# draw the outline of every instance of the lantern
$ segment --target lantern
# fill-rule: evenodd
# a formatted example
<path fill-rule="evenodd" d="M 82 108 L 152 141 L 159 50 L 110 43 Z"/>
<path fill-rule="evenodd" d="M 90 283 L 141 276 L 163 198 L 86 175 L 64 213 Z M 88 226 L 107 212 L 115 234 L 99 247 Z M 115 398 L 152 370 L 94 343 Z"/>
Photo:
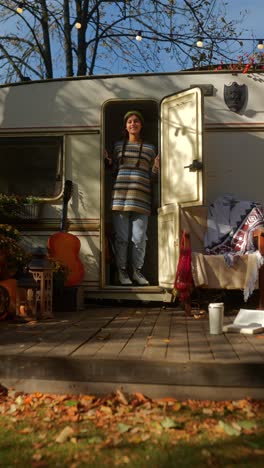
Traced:
<path fill-rule="evenodd" d="M 47 256 L 45 250 L 41 248 L 37 248 L 33 253 L 32 259 L 29 265 L 29 269 L 32 273 L 35 280 L 37 284 L 36 299 L 36 314 L 40 319 L 44 319 L 53 318 L 52 304 L 53 282 L 53 272 L 52 265 Z"/>
<path fill-rule="evenodd" d="M 21 317 L 36 318 L 36 298 L 37 284 L 34 278 L 33 274 L 27 270 L 18 278 L 16 285 L 17 289 L 16 290 L 16 315 Z"/>

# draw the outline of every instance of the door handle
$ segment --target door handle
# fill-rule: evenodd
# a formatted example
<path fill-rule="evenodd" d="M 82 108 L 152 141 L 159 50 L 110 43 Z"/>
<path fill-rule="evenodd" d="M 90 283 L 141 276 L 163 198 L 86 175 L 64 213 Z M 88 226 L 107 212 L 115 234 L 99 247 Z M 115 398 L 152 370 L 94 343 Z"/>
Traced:
<path fill-rule="evenodd" d="M 203 166 L 203 163 L 197 159 L 195 159 L 190 165 L 186 166 L 183 167 L 185 168 L 189 168 L 190 173 L 191 172 L 195 172 L 201 170 L 202 170 Z"/>

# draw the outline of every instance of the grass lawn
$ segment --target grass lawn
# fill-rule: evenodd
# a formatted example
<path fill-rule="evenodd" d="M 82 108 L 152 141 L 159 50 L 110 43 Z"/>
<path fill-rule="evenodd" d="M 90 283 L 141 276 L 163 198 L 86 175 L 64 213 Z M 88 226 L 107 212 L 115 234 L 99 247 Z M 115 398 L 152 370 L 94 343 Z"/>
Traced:
<path fill-rule="evenodd" d="M 153 400 L 139 393 L 126 395 L 120 388 L 112 394 L 101 397 L 86 395 L 26 394 L 20 393 L 0 387 L 0 467 L 65 467 L 69 468 L 94 467 L 145 467 L 158 468 L 183 467 L 246 467 L 253 468 L 264 465 L 264 402 L 247 399 L 235 401 L 197 401 L 189 400 L 181 402 L 171 398 L 157 399 Z"/>

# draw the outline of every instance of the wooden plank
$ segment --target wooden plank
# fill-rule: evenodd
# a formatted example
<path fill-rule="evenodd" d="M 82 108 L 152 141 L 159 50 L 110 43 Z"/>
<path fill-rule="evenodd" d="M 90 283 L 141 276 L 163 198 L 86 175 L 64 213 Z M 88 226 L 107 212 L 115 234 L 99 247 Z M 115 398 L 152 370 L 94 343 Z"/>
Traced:
<path fill-rule="evenodd" d="M 228 333 L 230 334 L 226 334 L 226 336 L 232 347 L 237 355 L 239 360 L 243 362 L 259 362 L 263 361 L 263 360 L 260 354 L 256 352 L 256 351 L 250 342 L 247 340 L 246 335 L 233 333 Z"/>
<path fill-rule="evenodd" d="M 186 320 L 189 345 L 190 360 L 195 362 L 204 361 L 210 361 L 214 360 L 214 357 L 209 346 L 207 338 L 208 328 L 208 324 L 207 320 L 202 319 L 198 320 L 194 319 Z"/>
<path fill-rule="evenodd" d="M 58 328 L 47 324 L 47 325 L 44 329 L 43 327 L 41 336 L 35 346 L 32 346 L 32 348 L 27 350 L 27 354 L 31 353 L 39 355 L 43 352 L 44 353 L 51 352 L 54 348 L 54 355 L 66 355 L 70 350 L 65 348 L 64 352 L 62 348 L 67 343 L 71 342 L 71 352 L 72 350 L 72 345 L 75 344 L 75 348 L 80 345 L 81 335 L 82 333 L 84 337 L 83 340 L 85 339 L 85 332 L 87 340 L 87 335 L 90 336 L 96 332 L 106 321 L 102 321 L 98 320 L 97 321 L 93 321 L 93 325 L 88 330 L 85 326 L 81 326 L 78 322 L 68 322 L 67 326 L 62 327 Z"/>
<path fill-rule="evenodd" d="M 72 356 L 76 358 L 77 357 L 95 356 L 105 345 L 105 341 L 111 340 L 116 332 L 116 331 L 125 326 L 130 317 L 135 315 L 136 311 L 135 309 L 122 309 L 117 317 L 98 331 L 98 333 L 88 340 L 72 353 Z"/>
<path fill-rule="evenodd" d="M 110 340 L 104 344 L 104 346 L 98 350 L 95 357 L 109 357 L 118 356 L 129 340 L 133 336 L 140 325 L 145 315 L 139 314 L 132 317 L 128 318 L 127 322 L 123 326 L 116 330 L 112 329 Z"/>
<path fill-rule="evenodd" d="M 171 318 L 170 315 L 169 310 L 164 310 L 159 312 L 156 323 L 153 329 L 151 337 L 148 340 L 147 345 L 144 350 L 142 355 L 142 359 L 148 359 L 153 360 L 158 359 L 160 360 L 165 359 L 167 351 L 168 341 L 169 337 L 170 323 Z"/>
<path fill-rule="evenodd" d="M 127 319 L 128 314 L 124 311 L 116 317 L 115 315 L 110 316 L 108 315 L 101 319 L 95 319 L 87 322 L 87 326 L 93 324 L 93 327 L 87 328 L 86 331 L 86 336 L 82 331 L 82 327 L 80 323 L 81 328 L 78 332 L 79 337 L 83 336 L 83 339 L 77 343 L 72 335 L 67 341 L 63 343 L 61 349 L 57 348 L 57 349 L 53 351 L 53 355 L 60 356 L 71 354 L 78 353 L 78 350 L 88 342 L 91 342 L 101 334 L 111 334 L 110 330 L 116 327 L 121 326 L 117 324 L 119 323 L 123 325 Z"/>
<path fill-rule="evenodd" d="M 136 329 L 134 334 L 122 349 L 118 357 L 122 359 L 141 359 L 144 351 L 148 344 L 149 337 L 152 336 L 152 332 L 155 325 L 160 312 L 159 310 L 150 310 L 152 311 L 147 310 L 140 324 L 140 326 Z"/>
<path fill-rule="evenodd" d="M 237 361 L 238 357 L 230 343 L 224 334 L 217 335 L 207 334 L 207 339 L 212 353 L 215 360 L 232 360 Z"/>
<path fill-rule="evenodd" d="M 49 354 L 54 356 L 66 356 L 71 354 L 85 342 L 91 338 L 105 326 L 109 324 L 117 314 L 116 310 L 111 313 L 102 310 L 96 311 L 93 315 L 88 317 L 81 314 L 80 317 L 72 315 L 73 320 L 69 320 L 66 326 L 62 326 L 58 329 L 55 324 L 47 323 L 45 327 L 42 327 L 42 334 L 37 343 L 33 345 L 25 351 L 25 354 L 29 354 L 39 356 Z"/>
<path fill-rule="evenodd" d="M 182 362 L 187 361 L 190 359 L 188 342 L 186 321 L 184 317 L 180 317 L 174 312 L 171 316 L 169 339 L 170 340 L 168 344 L 166 359 L 170 361 Z"/>
<path fill-rule="evenodd" d="M 30 328 L 26 325 L 19 325 L 19 328 L 15 325 L 13 330 L 7 330 L 6 333 L 1 333 L 0 355 L 14 355 L 22 353 L 26 350 L 31 347 L 38 342 L 41 336 L 41 331 L 34 328 L 35 329 Z"/>
<path fill-rule="evenodd" d="M 54 334 L 45 335 L 45 337 L 41 338 L 39 342 L 24 352 L 25 355 L 36 356 L 40 356 L 49 355 L 50 357 L 63 356 L 68 356 L 78 348 L 81 344 L 85 342 L 97 332 L 99 328 L 94 328 L 82 330 L 76 330 L 76 328 L 69 328 L 68 330 L 60 334 L 59 336 Z"/>
<path fill-rule="evenodd" d="M 254 349 L 256 353 L 260 355 L 263 360 L 264 358 L 264 334 L 258 334 L 254 335 L 245 335 L 247 340 L 253 348 Z"/>
<path fill-rule="evenodd" d="M 93 320 L 98 321 L 96 320 L 108 321 L 112 320 L 120 315 L 121 311 L 123 314 L 123 309 L 112 307 L 114 308 L 108 308 L 104 309 L 104 308 L 97 309 L 97 308 L 89 310 L 86 310 L 86 313 L 82 315 L 82 316 L 79 321 L 78 319 L 78 324 L 83 325 L 85 325 L 85 323 L 89 323 Z"/>
<path fill-rule="evenodd" d="M 191 362 L 181 363 L 162 360 L 130 360 L 128 365 L 128 360 L 112 359 L 77 359 L 70 357 L 38 357 L 17 355 L 19 356 L 3 356 L 0 362 L 0 377 L 21 379 L 22 378 L 49 379 L 91 382 L 115 382 L 117 387 L 122 383 L 146 384 L 169 385 L 228 387 L 260 387 L 264 390 L 264 363 L 251 363 L 239 362 L 233 363 L 217 362 Z"/>

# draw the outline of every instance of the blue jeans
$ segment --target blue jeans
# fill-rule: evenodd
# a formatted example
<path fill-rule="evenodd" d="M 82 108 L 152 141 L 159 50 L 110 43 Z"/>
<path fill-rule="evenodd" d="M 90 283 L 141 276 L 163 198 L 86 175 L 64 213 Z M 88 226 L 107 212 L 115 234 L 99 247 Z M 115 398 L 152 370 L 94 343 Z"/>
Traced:
<path fill-rule="evenodd" d="M 134 212 L 122 212 L 114 211 L 113 215 L 114 241 L 115 257 L 117 268 L 126 268 L 128 263 L 128 250 L 129 242 L 132 242 L 131 262 L 133 268 L 141 269 L 143 267 L 145 255 L 147 235 L 148 216 Z"/>

